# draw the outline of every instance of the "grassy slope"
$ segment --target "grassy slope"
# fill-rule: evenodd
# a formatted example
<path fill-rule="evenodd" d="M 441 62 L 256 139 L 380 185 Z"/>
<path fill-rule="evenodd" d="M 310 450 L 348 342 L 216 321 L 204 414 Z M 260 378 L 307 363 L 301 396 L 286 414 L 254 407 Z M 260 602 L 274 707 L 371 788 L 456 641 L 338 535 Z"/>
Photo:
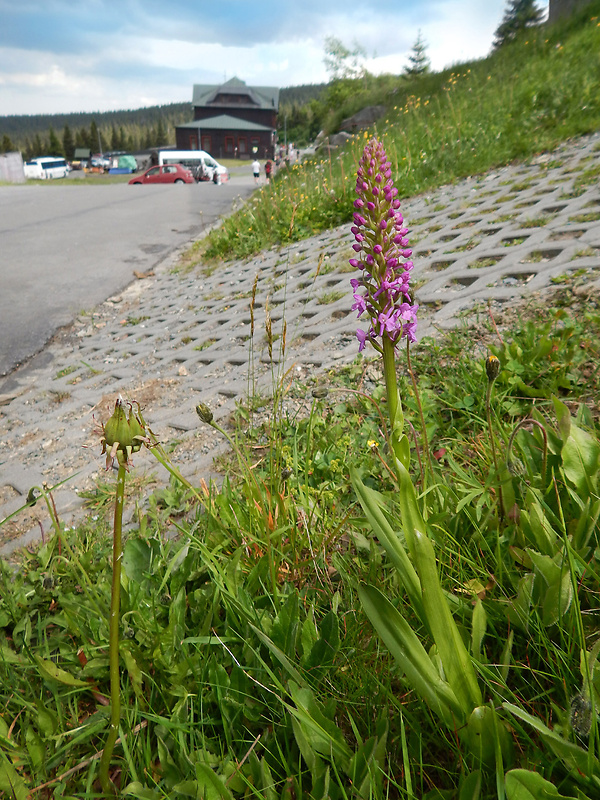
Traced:
<path fill-rule="evenodd" d="M 596 0 L 569 23 L 529 30 L 521 39 L 486 58 L 414 82 L 390 110 L 378 133 L 383 137 L 401 196 L 406 197 L 555 147 L 563 140 L 600 129 L 600 2 Z M 300 239 L 350 219 L 353 196 L 354 169 L 364 141 L 363 135 L 357 135 L 342 154 L 313 159 L 280 174 L 271 186 L 263 188 L 201 246 L 206 259 L 226 259 L 252 256 L 266 246 Z"/>

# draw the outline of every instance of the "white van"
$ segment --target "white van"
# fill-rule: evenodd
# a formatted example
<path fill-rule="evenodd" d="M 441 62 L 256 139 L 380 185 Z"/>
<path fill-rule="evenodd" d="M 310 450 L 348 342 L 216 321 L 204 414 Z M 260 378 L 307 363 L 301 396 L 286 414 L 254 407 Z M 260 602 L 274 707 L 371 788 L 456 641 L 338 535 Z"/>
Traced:
<path fill-rule="evenodd" d="M 205 151 L 199 150 L 183 151 L 171 150 L 165 150 L 158 153 L 159 165 L 179 163 L 191 170 L 197 181 L 205 180 L 217 183 L 222 183 L 229 180 L 229 173 L 226 167 L 219 164 L 210 154 Z"/>
<path fill-rule="evenodd" d="M 25 178 L 34 179 L 46 179 L 63 178 L 67 176 L 70 170 L 70 167 L 64 158 L 52 157 L 38 157 L 24 164 L 24 170 Z"/>

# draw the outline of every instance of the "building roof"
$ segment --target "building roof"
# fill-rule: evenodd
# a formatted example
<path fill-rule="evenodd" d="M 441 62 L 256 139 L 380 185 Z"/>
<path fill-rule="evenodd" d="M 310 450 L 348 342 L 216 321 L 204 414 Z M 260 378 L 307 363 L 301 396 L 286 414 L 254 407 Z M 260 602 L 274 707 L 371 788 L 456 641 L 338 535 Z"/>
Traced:
<path fill-rule="evenodd" d="M 278 110 L 280 88 L 274 87 L 250 87 L 243 81 L 235 77 L 221 85 L 194 85 L 192 103 L 193 107 L 227 107 L 227 95 L 247 96 L 247 106 L 268 110 Z M 230 106 L 239 108 L 241 104 L 237 101 L 232 101 Z"/>
<path fill-rule="evenodd" d="M 212 117 L 183 124 L 177 126 L 177 128 L 184 129 L 217 130 L 234 130 L 257 131 L 273 131 L 271 127 L 252 122 L 228 115 L 223 114 Z"/>

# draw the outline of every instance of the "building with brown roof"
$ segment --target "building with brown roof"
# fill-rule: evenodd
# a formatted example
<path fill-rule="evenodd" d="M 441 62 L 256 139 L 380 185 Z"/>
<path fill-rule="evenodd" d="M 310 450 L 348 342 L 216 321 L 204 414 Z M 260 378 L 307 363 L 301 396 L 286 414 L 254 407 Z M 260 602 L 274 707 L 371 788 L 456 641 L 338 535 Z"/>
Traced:
<path fill-rule="evenodd" d="M 275 87 L 251 87 L 238 78 L 233 78 L 220 86 L 194 85 L 192 105 L 194 110 L 194 120 L 176 127 L 176 147 L 181 150 L 199 149 L 209 151 L 215 158 L 248 158 L 257 156 L 262 159 L 274 157 L 274 149 L 277 139 L 277 118 L 279 102 L 279 89 Z"/>

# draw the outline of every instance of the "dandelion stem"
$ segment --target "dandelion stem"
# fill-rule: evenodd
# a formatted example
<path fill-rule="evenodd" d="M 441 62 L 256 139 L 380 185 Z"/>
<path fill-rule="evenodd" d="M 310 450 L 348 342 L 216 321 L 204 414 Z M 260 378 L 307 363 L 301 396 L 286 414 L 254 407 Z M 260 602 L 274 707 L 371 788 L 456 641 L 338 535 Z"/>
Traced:
<path fill-rule="evenodd" d="M 111 707 L 111 715 L 109 732 L 102 755 L 99 773 L 102 789 L 105 794 L 111 796 L 117 796 L 116 788 L 109 776 L 109 768 L 115 743 L 118 736 L 121 706 L 120 697 L 119 648 L 120 602 L 121 565 L 122 557 L 122 523 L 126 469 L 126 464 L 119 464 L 115 503 L 113 537 L 113 565 L 109 634 L 110 687 Z"/>

